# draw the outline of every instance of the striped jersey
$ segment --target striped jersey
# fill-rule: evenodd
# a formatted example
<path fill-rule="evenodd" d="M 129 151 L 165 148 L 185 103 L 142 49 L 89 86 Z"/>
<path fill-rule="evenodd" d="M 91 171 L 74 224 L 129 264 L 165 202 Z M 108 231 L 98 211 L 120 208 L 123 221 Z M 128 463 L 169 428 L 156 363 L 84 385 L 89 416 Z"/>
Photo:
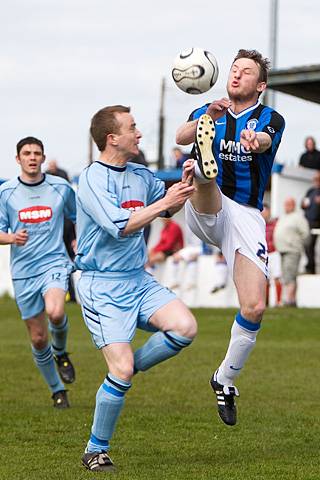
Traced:
<path fill-rule="evenodd" d="M 11 270 L 13 279 L 25 279 L 44 273 L 53 265 L 65 265 L 71 262 L 66 250 L 63 240 L 64 217 L 69 218 L 74 224 L 76 219 L 76 209 L 75 194 L 70 184 L 62 178 L 48 174 L 44 174 L 40 182 L 33 184 L 23 182 L 19 177 L 1 184 L 0 189 L 0 231 L 6 232 L 10 231 L 14 233 L 26 228 L 29 238 L 24 246 L 11 245 Z"/>
<path fill-rule="evenodd" d="M 132 211 L 143 208 L 162 198 L 165 193 L 164 182 L 160 180 L 145 166 L 129 162 L 126 166 L 119 167 L 96 161 L 84 170 L 80 176 L 77 197 L 77 255 L 75 261 L 77 269 L 86 271 L 111 272 L 127 272 L 142 269 L 147 261 L 146 248 L 143 233 L 143 228 L 129 235 L 122 235 Z"/>
<path fill-rule="evenodd" d="M 283 117 L 273 109 L 258 103 L 237 114 L 228 109 L 227 113 L 215 122 L 216 135 L 213 146 L 213 152 L 218 165 L 217 183 L 224 194 L 238 203 L 251 206 L 263 210 L 263 197 L 271 172 L 274 159 L 280 143 L 285 124 Z M 259 132 L 265 132 L 271 137 L 272 145 L 263 153 L 256 153 L 246 150 L 240 143 L 240 134 L 243 129 L 250 129 Z M 189 121 L 197 119 L 206 112 L 209 103 L 191 112 Z"/>

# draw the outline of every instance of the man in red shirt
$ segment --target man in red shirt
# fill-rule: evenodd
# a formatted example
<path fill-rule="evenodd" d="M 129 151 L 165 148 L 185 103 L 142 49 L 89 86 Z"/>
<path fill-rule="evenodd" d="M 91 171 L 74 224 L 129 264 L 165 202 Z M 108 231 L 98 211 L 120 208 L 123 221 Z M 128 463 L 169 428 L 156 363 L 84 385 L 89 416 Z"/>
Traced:
<path fill-rule="evenodd" d="M 275 290 L 276 298 L 276 307 L 281 305 L 282 290 L 281 277 L 281 261 L 280 257 L 279 252 L 276 251 L 273 240 L 273 234 L 277 219 L 271 219 L 271 210 L 268 204 L 264 203 L 263 207 L 262 215 L 265 220 L 266 224 L 266 238 L 269 257 L 269 266 L 270 278 L 267 285 L 267 305 L 269 305 L 269 300 L 270 280 L 274 281 Z"/>
<path fill-rule="evenodd" d="M 182 248 L 183 248 L 183 233 L 181 227 L 174 221 L 170 218 L 165 218 L 161 220 L 164 222 L 164 226 L 162 230 L 160 235 L 160 239 L 156 246 L 151 249 L 149 253 L 149 257 L 148 266 L 153 267 L 157 263 L 161 263 L 165 261 L 167 257 L 171 255 Z"/>

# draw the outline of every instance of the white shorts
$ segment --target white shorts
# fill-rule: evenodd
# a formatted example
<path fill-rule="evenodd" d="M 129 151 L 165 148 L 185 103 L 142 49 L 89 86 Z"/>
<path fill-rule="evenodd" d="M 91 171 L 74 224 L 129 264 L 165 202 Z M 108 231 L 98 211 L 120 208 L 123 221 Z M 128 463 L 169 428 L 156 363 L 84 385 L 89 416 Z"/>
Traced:
<path fill-rule="evenodd" d="M 235 254 L 237 251 L 248 258 L 268 277 L 268 257 L 266 241 L 265 222 L 259 210 L 249 206 L 241 205 L 230 199 L 221 193 L 222 201 L 222 208 L 217 215 L 201 214 L 196 211 L 189 200 L 185 204 L 186 221 L 192 232 L 205 242 L 215 245 L 220 248 L 226 260 L 230 272 L 233 277 L 233 273 Z"/>
<path fill-rule="evenodd" d="M 268 262 L 269 270 L 269 274 L 271 279 L 280 279 L 282 275 L 281 266 L 281 257 L 279 252 L 278 251 L 274 251 L 268 254 L 269 258 L 269 264 Z"/>

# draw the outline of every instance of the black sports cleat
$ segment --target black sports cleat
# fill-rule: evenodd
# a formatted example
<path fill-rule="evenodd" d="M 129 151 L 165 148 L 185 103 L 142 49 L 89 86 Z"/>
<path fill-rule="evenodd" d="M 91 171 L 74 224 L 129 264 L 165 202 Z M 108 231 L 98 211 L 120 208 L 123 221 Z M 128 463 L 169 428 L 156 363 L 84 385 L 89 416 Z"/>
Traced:
<path fill-rule="evenodd" d="M 75 380 L 75 370 L 70 360 L 67 352 L 63 353 L 65 354 L 59 355 L 54 355 L 54 359 L 57 365 L 58 371 L 62 380 L 66 383 L 69 384 L 73 383 Z"/>
<path fill-rule="evenodd" d="M 62 409 L 69 408 L 70 406 L 67 396 L 67 391 L 65 390 L 61 390 L 57 392 L 55 392 L 52 396 L 53 401 L 53 405 L 55 408 Z"/>
<path fill-rule="evenodd" d="M 234 386 L 224 386 L 217 382 L 216 377 L 216 371 L 212 377 L 210 381 L 211 386 L 214 391 L 216 395 L 218 412 L 220 417 L 225 424 L 232 426 L 236 424 L 237 420 L 237 412 L 234 397 L 239 395 L 238 389 Z"/>
<path fill-rule="evenodd" d="M 200 170 L 204 177 L 209 180 L 213 179 L 217 176 L 218 172 L 218 167 L 215 159 L 213 153 L 212 147 L 215 136 L 215 132 L 214 121 L 208 114 L 204 114 L 200 116 L 198 121 L 196 134 L 195 147 L 196 159 L 199 166 Z"/>
<path fill-rule="evenodd" d="M 109 471 L 109 472 L 114 470 L 114 465 L 109 455 L 105 452 L 96 452 L 88 453 L 90 452 L 83 454 L 82 460 L 82 464 L 89 470 L 95 472 L 103 471 L 105 472 Z"/>

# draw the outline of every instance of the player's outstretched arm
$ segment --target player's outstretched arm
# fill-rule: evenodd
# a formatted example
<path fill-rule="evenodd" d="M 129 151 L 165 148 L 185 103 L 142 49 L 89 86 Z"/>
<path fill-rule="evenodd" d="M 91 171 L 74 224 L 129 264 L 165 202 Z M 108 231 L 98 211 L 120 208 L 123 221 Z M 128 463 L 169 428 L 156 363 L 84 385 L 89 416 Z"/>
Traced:
<path fill-rule="evenodd" d="M 28 235 L 27 230 L 23 229 L 16 232 L 17 233 L 12 233 L 0 232 L 0 244 L 3 245 L 14 244 L 18 246 L 24 246 L 28 239 Z"/>
<path fill-rule="evenodd" d="M 193 143 L 195 138 L 198 119 L 190 121 L 186 122 L 179 127 L 176 134 L 176 143 L 179 145 L 187 145 Z M 230 100 L 227 98 L 221 98 L 223 99 L 213 101 L 207 108 L 206 113 L 215 121 L 224 115 L 231 104 Z"/>
<path fill-rule="evenodd" d="M 186 122 L 179 127 L 176 134 L 176 143 L 179 145 L 188 145 L 194 142 L 195 138 L 198 120 L 194 120 L 192 121 Z"/>
<path fill-rule="evenodd" d="M 146 207 L 140 210 L 132 212 L 124 230 L 122 234 L 127 235 L 139 230 L 144 227 L 165 212 L 169 212 L 172 215 L 182 208 L 188 198 L 194 193 L 195 189 L 194 187 L 185 183 L 180 182 L 171 186 L 166 193 L 165 197 Z"/>
<path fill-rule="evenodd" d="M 256 132 L 253 130 L 242 130 L 240 136 L 240 142 L 246 150 L 251 151 L 257 153 L 262 153 L 266 151 L 271 146 L 272 142 L 271 137 L 267 133 L 263 132 Z"/>

